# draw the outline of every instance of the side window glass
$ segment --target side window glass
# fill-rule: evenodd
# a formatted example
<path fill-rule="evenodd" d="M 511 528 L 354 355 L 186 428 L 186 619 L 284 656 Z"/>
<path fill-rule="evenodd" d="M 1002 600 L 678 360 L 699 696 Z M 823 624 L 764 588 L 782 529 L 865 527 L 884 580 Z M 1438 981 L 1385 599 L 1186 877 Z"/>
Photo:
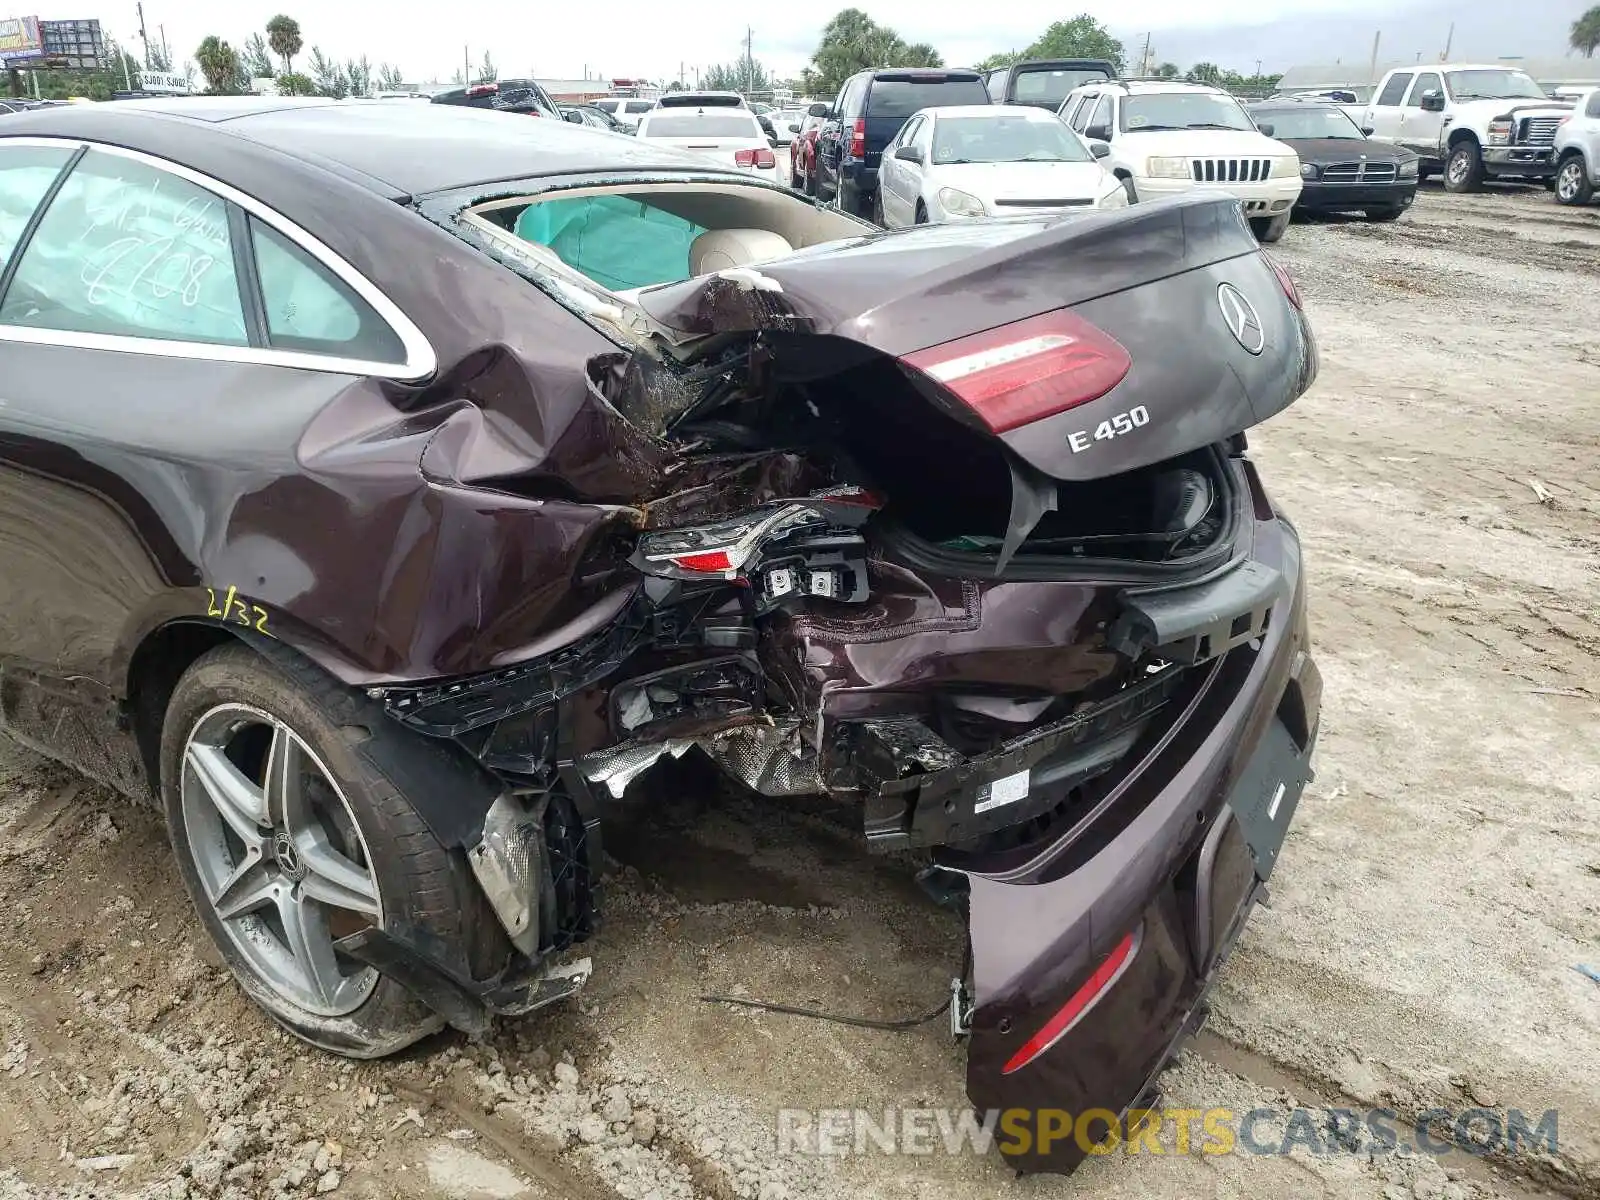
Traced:
<path fill-rule="evenodd" d="M 1009 69 L 1001 69 L 990 73 L 987 80 L 987 89 L 992 101 L 996 103 L 1003 102 L 1007 82 L 1009 75 Z"/>
<path fill-rule="evenodd" d="M 243 346 L 249 343 L 234 260 L 226 201 L 181 178 L 141 162 L 92 150 L 80 161 L 53 200 L 22 255 L 0 309 L 0 323 L 33 328 Z"/>
<path fill-rule="evenodd" d="M 364 300 L 301 247 L 252 218 L 251 229 L 269 342 L 272 348 L 330 355 L 370 362 L 403 363 L 406 352 L 397 334 Z"/>
<path fill-rule="evenodd" d="M 1 274 L 36 209 L 74 152 L 68 148 L 13 146 L 0 146 L 0 272 Z"/>
<path fill-rule="evenodd" d="M 1109 135 L 1111 131 L 1112 107 L 1109 95 L 1102 95 L 1094 109 L 1093 114 L 1088 123 L 1088 128 L 1103 127 Z"/>
<path fill-rule="evenodd" d="M 1069 123 L 1073 129 L 1081 134 L 1087 127 L 1089 116 L 1093 109 L 1095 97 L 1091 95 L 1079 97 Z"/>
<path fill-rule="evenodd" d="M 1593 118 L 1600 118 L 1600 90 L 1591 93 L 1587 102 L 1585 110 L 1585 116 Z"/>
<path fill-rule="evenodd" d="M 1407 107 L 1420 109 L 1423 95 L 1427 91 L 1442 91 L 1442 83 L 1438 74 L 1431 73 L 1423 73 L 1418 75 L 1408 98 Z"/>
<path fill-rule="evenodd" d="M 1380 106 L 1396 107 L 1400 105 L 1413 76 L 1411 72 L 1404 72 L 1392 76 L 1384 87 L 1376 103 Z"/>

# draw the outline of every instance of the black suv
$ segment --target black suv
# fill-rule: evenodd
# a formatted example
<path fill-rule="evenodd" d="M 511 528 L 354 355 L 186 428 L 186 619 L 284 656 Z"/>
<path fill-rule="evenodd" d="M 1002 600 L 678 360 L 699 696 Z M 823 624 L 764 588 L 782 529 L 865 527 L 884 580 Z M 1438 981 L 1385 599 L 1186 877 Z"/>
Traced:
<path fill-rule="evenodd" d="M 982 73 L 972 70 L 922 69 L 884 69 L 859 73 L 845 82 L 834 105 L 812 105 L 811 115 L 827 118 L 818 135 L 817 158 L 818 195 L 825 200 L 835 199 L 843 210 L 864 217 L 872 213 L 882 152 L 911 115 L 928 107 L 989 104 L 989 96 Z"/>
<path fill-rule="evenodd" d="M 431 97 L 432 103 L 458 105 L 549 117 L 561 121 L 563 116 L 552 99 L 536 81 L 531 78 L 482 83 L 466 87 L 458 87 L 436 93 Z"/>
<path fill-rule="evenodd" d="M 1033 106 L 1057 112 L 1069 93 L 1079 87 L 1118 79 L 1118 69 L 1111 61 L 1091 59 L 1027 60 L 988 73 L 987 90 L 993 103 Z"/>

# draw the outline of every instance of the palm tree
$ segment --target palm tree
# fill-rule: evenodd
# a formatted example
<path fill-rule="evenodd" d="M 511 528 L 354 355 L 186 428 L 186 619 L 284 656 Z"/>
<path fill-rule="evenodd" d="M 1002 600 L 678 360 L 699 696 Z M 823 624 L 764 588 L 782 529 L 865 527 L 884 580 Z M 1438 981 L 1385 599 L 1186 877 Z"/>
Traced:
<path fill-rule="evenodd" d="M 284 73 L 292 73 L 292 58 L 301 51 L 303 44 L 300 27 L 296 19 L 280 13 L 269 20 L 266 26 L 269 44 L 274 52 L 284 60 Z"/>
<path fill-rule="evenodd" d="M 1596 5 L 1585 12 L 1572 24 L 1569 37 L 1569 43 L 1572 49 L 1579 51 L 1587 58 L 1593 58 L 1600 45 L 1600 5 Z"/>
<path fill-rule="evenodd" d="M 226 41 L 212 35 L 206 37 L 195 52 L 195 59 L 207 84 L 207 91 L 213 94 L 230 94 L 236 90 L 240 69 L 240 61 L 237 53 Z"/>

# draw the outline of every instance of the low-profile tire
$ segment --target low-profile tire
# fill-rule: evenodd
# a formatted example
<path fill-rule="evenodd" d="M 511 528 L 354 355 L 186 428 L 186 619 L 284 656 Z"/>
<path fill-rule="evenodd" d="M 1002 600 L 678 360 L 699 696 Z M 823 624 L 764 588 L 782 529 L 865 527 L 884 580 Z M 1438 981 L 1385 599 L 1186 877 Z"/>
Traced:
<path fill-rule="evenodd" d="M 510 948 L 461 856 L 442 847 L 394 780 L 379 772 L 360 748 L 371 739 L 417 737 L 308 663 L 268 660 L 243 645 L 220 647 L 198 659 L 180 679 L 167 708 L 161 743 L 161 796 L 178 868 L 203 925 L 245 992 L 283 1027 L 314 1046 L 355 1059 L 390 1055 L 442 1027 L 445 1021 L 397 982 L 335 952 L 333 942 L 365 926 L 407 924 L 459 953 L 476 978 L 486 978 L 504 962 Z M 405 752 L 382 761 L 406 761 Z"/>
<path fill-rule="evenodd" d="M 1389 207 L 1370 208 L 1365 210 L 1365 215 L 1369 221 L 1378 222 L 1392 222 L 1396 220 L 1407 210 L 1400 206 L 1391 206 Z"/>
<path fill-rule="evenodd" d="M 1283 236 L 1289 225 L 1291 213 L 1287 212 L 1266 219 L 1255 219 L 1250 222 L 1260 244 L 1270 244 L 1278 242 Z"/>
<path fill-rule="evenodd" d="M 1594 195 L 1594 189 L 1586 162 L 1581 153 L 1570 155 L 1559 164 L 1554 181 L 1554 192 L 1557 203 L 1567 206 L 1584 206 L 1590 203 Z"/>
<path fill-rule="evenodd" d="M 1476 141 L 1464 140 L 1452 148 L 1443 169 L 1443 185 L 1446 191 L 1459 194 L 1479 192 L 1482 188 L 1485 174 L 1481 151 Z"/>

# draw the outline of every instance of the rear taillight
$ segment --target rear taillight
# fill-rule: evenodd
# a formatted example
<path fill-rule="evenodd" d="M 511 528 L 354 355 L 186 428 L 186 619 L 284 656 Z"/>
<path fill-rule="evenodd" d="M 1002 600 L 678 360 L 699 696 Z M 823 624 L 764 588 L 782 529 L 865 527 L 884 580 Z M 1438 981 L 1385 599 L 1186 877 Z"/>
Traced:
<path fill-rule="evenodd" d="M 485 83 L 467 88 L 465 95 L 469 98 L 474 98 L 498 93 L 499 88 L 497 83 Z"/>
<path fill-rule="evenodd" d="M 755 149 L 739 150 L 735 152 L 735 162 L 738 167 L 754 167 L 760 169 L 773 169 L 775 165 L 775 157 L 770 149 Z"/>
<path fill-rule="evenodd" d="M 1115 388 L 1131 370 L 1132 362 L 1127 350 L 1111 336 L 1068 310 L 1054 311 L 904 356 L 903 362 L 944 385 L 978 414 L 994 433 L 1002 433 L 1095 400 Z"/>
<path fill-rule="evenodd" d="M 1002 1069 L 1002 1074 L 1008 1075 L 1021 1069 L 1055 1045 L 1080 1020 L 1117 980 L 1135 955 L 1137 940 L 1134 933 L 1124 937 L 1069 1000 L 1009 1059 Z"/>
<path fill-rule="evenodd" d="M 866 154 L 866 122 L 864 118 L 859 118 L 854 122 L 849 153 L 852 158 L 864 158 Z"/>
<path fill-rule="evenodd" d="M 1297 310 L 1303 308 L 1301 297 L 1293 280 L 1285 267 L 1278 260 L 1262 251 L 1262 256 L 1266 261 L 1276 277 L 1286 297 Z"/>

